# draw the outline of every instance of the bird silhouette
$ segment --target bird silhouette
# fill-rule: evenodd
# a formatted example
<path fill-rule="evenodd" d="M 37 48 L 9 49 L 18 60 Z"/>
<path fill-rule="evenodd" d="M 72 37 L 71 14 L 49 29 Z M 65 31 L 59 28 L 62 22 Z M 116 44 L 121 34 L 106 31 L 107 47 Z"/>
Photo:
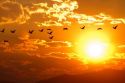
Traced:
<path fill-rule="evenodd" d="M 118 25 L 114 26 L 113 25 L 113 29 L 117 29 Z"/>
<path fill-rule="evenodd" d="M 33 34 L 34 30 L 29 30 L 29 33 L 32 34 Z"/>
<path fill-rule="evenodd" d="M 68 28 L 66 27 L 64 28 L 62 29 L 64 30 L 68 30 Z"/>
<path fill-rule="evenodd" d="M 45 30 L 43 29 L 38 30 L 41 32 L 42 32 Z"/>
<path fill-rule="evenodd" d="M 102 28 L 98 28 L 97 30 L 104 30 Z"/>
<path fill-rule="evenodd" d="M 4 43 L 10 42 L 8 40 L 4 40 Z"/>
<path fill-rule="evenodd" d="M 54 37 L 55 36 L 50 36 L 49 39 L 53 39 Z"/>
<path fill-rule="evenodd" d="M 81 28 L 81 29 L 85 29 L 85 26 L 84 26 L 82 27 Z"/>
<path fill-rule="evenodd" d="M 16 32 L 15 28 L 14 30 L 11 30 L 11 33 L 15 33 Z"/>
<path fill-rule="evenodd" d="M 53 32 L 51 31 L 52 32 L 48 32 L 48 34 L 52 35 Z"/>
<path fill-rule="evenodd" d="M 6 29 L 2 29 L 0 32 L 3 32 L 4 34 L 5 30 Z"/>
<path fill-rule="evenodd" d="M 50 30 L 52 29 L 48 29 L 46 30 Z"/>

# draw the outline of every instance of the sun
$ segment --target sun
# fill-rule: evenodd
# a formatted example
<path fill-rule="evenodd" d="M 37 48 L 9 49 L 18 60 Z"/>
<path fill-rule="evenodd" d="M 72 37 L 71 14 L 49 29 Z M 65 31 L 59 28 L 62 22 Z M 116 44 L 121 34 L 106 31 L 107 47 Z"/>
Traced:
<path fill-rule="evenodd" d="M 88 45 L 86 45 L 85 49 L 86 47 L 85 51 L 88 56 L 93 59 L 97 59 L 103 57 L 103 54 L 105 54 L 107 47 L 108 46 L 104 43 L 97 41 L 91 41 L 93 42 L 89 42 Z"/>
<path fill-rule="evenodd" d="M 110 42 L 109 36 L 107 36 L 107 34 L 100 32 L 91 32 L 87 33 L 80 37 L 76 47 L 76 52 L 78 53 L 78 57 L 82 59 L 81 60 L 89 62 L 103 62 L 111 57 L 112 54 L 114 50 L 113 46 Z"/>
<path fill-rule="evenodd" d="M 106 55 L 109 49 L 109 44 L 105 43 L 101 41 L 97 41 L 93 40 L 94 41 L 91 41 L 87 43 L 86 44 L 84 47 L 84 54 L 88 56 L 86 56 L 89 60 L 94 61 L 99 61 L 106 58 Z"/>

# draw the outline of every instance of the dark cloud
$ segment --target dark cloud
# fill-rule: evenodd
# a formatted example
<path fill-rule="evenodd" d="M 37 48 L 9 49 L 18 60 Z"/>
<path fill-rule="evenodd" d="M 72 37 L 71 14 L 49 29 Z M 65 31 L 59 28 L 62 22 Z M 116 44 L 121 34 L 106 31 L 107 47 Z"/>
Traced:
<path fill-rule="evenodd" d="M 68 74 L 75 74 L 75 73 L 83 71 L 84 68 L 84 66 L 80 66 L 79 61 L 74 59 L 75 60 L 70 60 L 65 58 L 66 59 L 57 58 L 52 55 L 51 56 L 53 57 L 49 57 L 43 58 L 45 57 L 32 56 L 32 54 L 28 55 L 28 54 L 24 52 L 25 53 L 9 53 L 9 54 L 5 52 L 0 52 L 2 56 L 1 55 L 0 62 L 0 69 L 2 72 L 0 76 L 1 79 L 0 80 L 9 80 L 14 81 L 20 83 L 28 83 L 39 80 L 43 79 L 47 79 L 52 77 L 67 73 Z M 41 56 L 45 56 L 47 55 L 41 54 Z M 10 76 L 9 78 L 6 76 Z M 72 67 L 77 66 L 74 68 Z M 79 68 L 82 67 L 83 67 L 83 68 Z M 65 57 L 61 57 L 63 58 Z"/>
<path fill-rule="evenodd" d="M 65 41 L 60 42 L 58 41 L 48 42 L 44 40 L 34 39 L 30 39 L 24 38 L 21 43 L 14 44 L 12 45 L 8 43 L 4 44 L 5 43 L 0 43 L 0 55 L 1 53 L 0 62 L 0 71 L 2 71 L 0 76 L 0 80 L 7 80 L 16 82 L 21 83 L 31 83 L 39 80 L 43 80 L 51 78 L 56 76 L 65 74 L 69 75 L 73 75 L 85 73 L 93 71 L 99 71 L 105 69 L 109 69 L 124 70 L 124 61 L 125 60 L 121 60 L 120 56 L 122 55 L 118 54 L 116 55 L 119 56 L 119 60 L 118 58 L 112 58 L 112 61 L 108 61 L 99 65 L 92 64 L 86 63 L 80 59 L 79 55 L 78 55 L 72 51 L 73 52 L 67 51 L 63 51 L 59 50 L 62 48 L 63 49 L 64 47 L 69 49 L 72 47 L 69 47 L 68 43 L 64 42 Z M 60 46 L 60 49 L 56 47 Z M 123 57 L 121 58 L 123 59 Z M 49 49 L 50 48 L 52 49 Z"/>

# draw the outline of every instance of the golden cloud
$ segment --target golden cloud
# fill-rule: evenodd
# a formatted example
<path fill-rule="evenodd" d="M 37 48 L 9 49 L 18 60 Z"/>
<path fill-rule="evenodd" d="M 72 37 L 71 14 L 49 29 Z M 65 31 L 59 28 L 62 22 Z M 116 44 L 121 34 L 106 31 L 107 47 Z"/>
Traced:
<path fill-rule="evenodd" d="M 79 7 L 78 2 L 73 0 L 51 0 L 47 2 L 43 1 L 44 2 L 38 1 L 29 1 L 29 5 L 24 4 L 26 3 L 25 1 L 21 1 L 5 0 L 6 1 L 1 1 L 0 6 L 1 16 L 0 20 L 1 20 L 0 24 L 18 23 L 21 24 L 26 23 L 27 20 L 32 20 L 32 15 L 36 14 L 40 14 L 42 16 L 38 16 L 39 19 L 42 19 L 38 21 L 33 21 L 36 25 L 41 26 L 62 26 L 66 25 L 68 26 L 73 24 L 72 20 L 75 20 L 77 24 L 81 25 L 86 24 L 104 25 L 107 21 L 111 24 L 125 24 L 125 18 L 115 18 L 110 15 L 109 15 L 102 13 L 101 13 L 97 15 L 89 15 L 82 13 L 78 13 L 74 10 L 77 10 Z M 51 5 L 50 3 L 51 1 Z M 9 12 L 9 16 L 8 14 Z M 37 17 L 35 18 L 37 19 Z"/>
<path fill-rule="evenodd" d="M 6 52 L 11 52 L 12 53 L 17 52 L 21 53 L 22 52 L 28 52 L 26 53 L 30 52 L 34 52 L 37 53 L 37 51 L 45 49 L 51 49 L 49 50 L 54 49 L 65 48 L 69 48 L 73 45 L 69 42 L 67 41 L 52 41 L 48 42 L 44 40 L 38 39 L 29 39 L 29 37 L 25 36 L 27 37 L 21 38 L 20 37 L 20 41 L 22 42 L 13 44 L 13 46 L 11 46 L 11 43 L 7 42 L 9 43 L 0 42 L 0 48 L 4 50 Z"/>
<path fill-rule="evenodd" d="M 27 13 L 26 15 L 26 8 L 23 7 L 23 5 L 17 2 L 8 0 L 6 0 L 0 3 L 0 12 L 1 10 L 0 19 L 0 25 L 7 24 L 17 23 L 22 24 L 26 22 L 30 17 L 29 17 Z"/>
<path fill-rule="evenodd" d="M 47 16 L 44 18 L 48 19 L 42 22 L 37 22 L 36 24 L 39 26 L 60 26 L 69 25 L 73 24 L 71 20 L 71 19 L 76 20 L 77 24 L 83 25 L 84 24 L 88 24 L 103 25 L 105 24 L 105 22 L 109 21 L 110 24 L 122 24 L 122 23 L 124 24 L 125 23 L 125 19 L 123 18 L 114 18 L 109 15 L 103 13 L 99 13 L 101 14 L 91 16 L 86 14 L 81 14 L 74 11 L 74 10 L 78 9 L 78 5 L 77 1 L 67 0 L 61 1 L 63 0 L 53 0 L 51 1 L 56 3 L 52 4 L 52 6 L 48 6 L 50 5 L 47 3 L 38 3 L 33 5 L 33 6 L 35 10 L 29 11 L 31 15 L 32 14 L 39 13 L 44 14 Z M 42 17 L 41 18 L 42 20 Z"/>

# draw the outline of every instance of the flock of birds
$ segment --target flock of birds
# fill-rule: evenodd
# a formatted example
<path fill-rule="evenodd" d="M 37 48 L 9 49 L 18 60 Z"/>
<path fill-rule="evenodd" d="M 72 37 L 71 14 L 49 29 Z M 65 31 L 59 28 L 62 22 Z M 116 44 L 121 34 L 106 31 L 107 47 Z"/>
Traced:
<path fill-rule="evenodd" d="M 52 29 L 48 28 L 47 30 L 47 34 L 49 34 L 49 39 L 53 39 L 54 38 Z M 28 32 L 29 34 L 33 34 L 35 30 L 29 30 Z M 11 30 L 10 32 L 14 34 L 16 31 L 16 29 Z M 2 33 L 6 32 L 5 31 L 5 28 L 1 30 L 0 31 Z M 118 25 L 114 26 L 113 25 L 113 29 L 117 29 Z M 67 30 L 70 29 L 66 27 L 64 28 L 63 29 L 63 30 Z M 45 29 L 40 29 L 39 32 L 43 32 L 44 30 Z M 85 29 L 86 26 L 84 26 L 79 29 Z M 104 30 L 101 28 L 97 28 L 97 30 Z M 5 43 L 10 41 L 7 40 L 2 41 L 5 42 Z"/>

